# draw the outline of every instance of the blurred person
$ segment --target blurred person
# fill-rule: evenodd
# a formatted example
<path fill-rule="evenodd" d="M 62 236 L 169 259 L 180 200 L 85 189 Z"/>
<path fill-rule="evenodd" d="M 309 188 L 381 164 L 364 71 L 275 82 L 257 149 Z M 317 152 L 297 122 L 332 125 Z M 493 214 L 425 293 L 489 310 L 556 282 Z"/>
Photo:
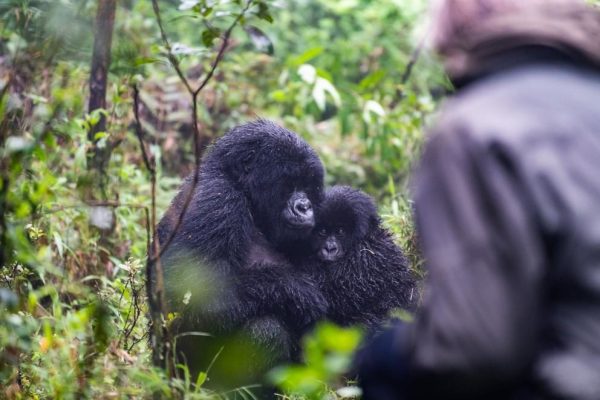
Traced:
<path fill-rule="evenodd" d="M 366 345 L 356 358 L 365 399 L 553 399 L 600 400 L 600 11 L 576 0 L 446 0 L 440 2 L 433 16 L 433 47 L 443 58 L 447 72 L 458 92 L 446 104 L 426 144 L 424 154 L 413 180 L 417 225 L 428 273 L 423 304 L 413 324 L 398 324 Z"/>

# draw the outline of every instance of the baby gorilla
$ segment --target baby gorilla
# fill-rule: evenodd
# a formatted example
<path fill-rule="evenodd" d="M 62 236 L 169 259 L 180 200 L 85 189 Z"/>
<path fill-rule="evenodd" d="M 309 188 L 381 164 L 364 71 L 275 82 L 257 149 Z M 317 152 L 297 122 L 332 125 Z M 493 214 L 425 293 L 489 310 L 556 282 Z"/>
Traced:
<path fill-rule="evenodd" d="M 335 186 L 326 192 L 325 199 L 318 212 L 317 224 L 311 239 L 313 258 L 310 264 L 320 283 L 322 291 L 329 304 L 328 319 L 340 325 L 363 324 L 370 330 L 375 329 L 383 323 L 393 309 L 400 308 L 413 310 L 416 304 L 417 294 L 415 279 L 409 270 L 407 260 L 400 249 L 394 242 L 390 233 L 382 227 L 375 205 L 372 199 L 361 191 L 345 186 Z"/>

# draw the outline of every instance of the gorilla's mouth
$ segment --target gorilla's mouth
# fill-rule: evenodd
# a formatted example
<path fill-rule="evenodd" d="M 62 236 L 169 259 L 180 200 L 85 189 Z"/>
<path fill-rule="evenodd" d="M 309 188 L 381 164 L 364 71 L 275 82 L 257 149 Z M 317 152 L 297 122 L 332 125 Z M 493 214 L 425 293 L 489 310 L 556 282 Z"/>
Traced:
<path fill-rule="evenodd" d="M 306 221 L 302 220 L 298 221 L 292 221 L 288 220 L 286 223 L 286 227 L 293 230 L 300 231 L 306 231 L 310 232 L 314 226 L 314 222 Z"/>
<path fill-rule="evenodd" d="M 318 252 L 318 256 L 320 260 L 327 262 L 334 262 L 341 258 L 343 256 L 343 252 L 339 249 L 329 250 L 327 248 L 323 248 Z"/>

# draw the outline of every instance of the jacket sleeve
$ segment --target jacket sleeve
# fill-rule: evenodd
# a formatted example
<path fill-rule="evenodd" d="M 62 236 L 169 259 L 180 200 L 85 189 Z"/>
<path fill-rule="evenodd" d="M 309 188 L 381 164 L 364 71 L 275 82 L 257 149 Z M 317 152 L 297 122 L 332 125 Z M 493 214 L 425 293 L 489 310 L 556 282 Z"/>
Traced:
<path fill-rule="evenodd" d="M 471 134 L 466 126 L 444 125 L 444 134 L 434 135 L 427 146 L 413 186 L 417 225 L 428 274 L 422 309 L 417 317 L 409 347 L 411 392 L 417 397 L 472 398 L 510 388 L 531 362 L 536 348 L 541 319 L 542 278 L 544 264 L 541 239 L 536 227 L 535 211 L 527 199 L 527 189 L 520 177 L 520 162 L 508 146 L 497 140 L 481 139 Z"/>

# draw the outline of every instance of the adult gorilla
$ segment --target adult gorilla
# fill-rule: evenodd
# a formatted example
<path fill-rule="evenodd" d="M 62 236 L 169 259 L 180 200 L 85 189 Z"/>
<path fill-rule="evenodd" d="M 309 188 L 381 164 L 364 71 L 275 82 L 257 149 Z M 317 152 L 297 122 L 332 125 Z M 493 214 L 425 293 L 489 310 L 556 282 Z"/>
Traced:
<path fill-rule="evenodd" d="M 298 335 L 325 313 L 326 303 L 314 282 L 294 271 L 286 256 L 298 241 L 306 239 L 314 226 L 313 206 L 320 202 L 323 189 L 323 167 L 316 153 L 297 135 L 269 121 L 259 120 L 235 128 L 216 142 L 209 151 L 200 167 L 199 179 L 186 212 L 172 242 L 161 258 L 169 311 L 178 313 L 175 331 L 178 335 L 177 354 L 187 361 L 193 371 L 205 370 L 212 364 L 209 375 L 215 388 L 227 388 L 256 381 L 262 372 L 272 364 L 294 357 Z M 162 243 L 168 240 L 177 222 L 187 195 L 192 188 L 192 179 L 188 178 L 158 226 L 158 239 Z M 184 334 L 191 331 L 209 332 L 210 337 Z M 215 364 L 210 363 L 222 349 Z"/>

